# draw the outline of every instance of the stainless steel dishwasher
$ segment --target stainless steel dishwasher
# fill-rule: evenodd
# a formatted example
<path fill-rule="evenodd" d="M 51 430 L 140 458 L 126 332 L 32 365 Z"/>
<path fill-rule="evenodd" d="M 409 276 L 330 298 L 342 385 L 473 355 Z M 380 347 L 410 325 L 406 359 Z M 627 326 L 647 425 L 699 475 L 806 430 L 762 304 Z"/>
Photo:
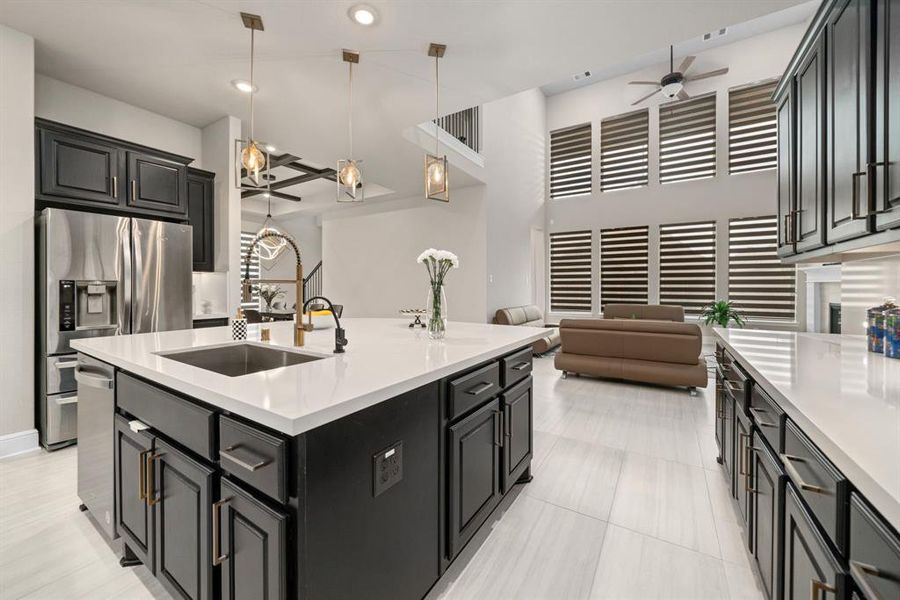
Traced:
<path fill-rule="evenodd" d="M 75 374 L 78 389 L 77 418 L 78 429 L 77 470 L 77 490 L 82 503 L 82 510 L 88 510 L 102 529 L 111 540 L 115 537 L 114 493 L 114 426 L 115 370 L 113 366 L 79 353 Z"/>

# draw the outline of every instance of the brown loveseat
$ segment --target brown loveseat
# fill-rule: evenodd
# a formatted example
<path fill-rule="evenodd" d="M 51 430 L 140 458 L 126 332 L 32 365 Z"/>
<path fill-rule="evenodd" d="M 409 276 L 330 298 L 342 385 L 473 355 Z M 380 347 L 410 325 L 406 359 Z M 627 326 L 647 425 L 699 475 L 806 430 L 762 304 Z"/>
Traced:
<path fill-rule="evenodd" d="M 505 308 L 495 311 L 494 324 L 540 327 L 545 327 L 543 315 L 538 307 L 534 305 L 527 305 L 516 307 Z M 559 345 L 560 341 L 559 329 L 554 328 L 547 328 L 547 336 L 538 340 L 533 345 L 533 354 L 542 354 Z"/>
<path fill-rule="evenodd" d="M 679 322 L 678 313 L 684 314 L 680 307 L 629 306 L 626 310 L 610 304 L 604 309 L 605 319 L 563 319 L 560 324 L 561 350 L 555 357 L 555 367 L 565 373 L 570 372 L 658 384 L 693 387 L 705 387 L 707 382 L 707 368 L 701 354 L 702 334 L 699 325 Z M 636 316 L 649 314 L 670 320 L 643 319 Z M 634 311 L 635 317 L 631 318 L 629 311 Z"/>

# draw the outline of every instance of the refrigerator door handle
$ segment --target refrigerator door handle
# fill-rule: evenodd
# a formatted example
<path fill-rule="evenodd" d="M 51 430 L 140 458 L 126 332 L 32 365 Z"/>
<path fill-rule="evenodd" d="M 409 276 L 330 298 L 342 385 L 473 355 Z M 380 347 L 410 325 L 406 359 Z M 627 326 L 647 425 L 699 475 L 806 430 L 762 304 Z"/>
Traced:
<path fill-rule="evenodd" d="M 132 283 L 133 279 L 132 266 L 132 245 L 131 240 L 132 234 L 131 219 L 123 219 L 119 234 L 119 242 L 121 262 L 120 267 L 120 276 L 118 284 L 121 288 L 121 295 L 123 300 L 119 316 L 119 326 L 121 334 L 132 334 Z"/>

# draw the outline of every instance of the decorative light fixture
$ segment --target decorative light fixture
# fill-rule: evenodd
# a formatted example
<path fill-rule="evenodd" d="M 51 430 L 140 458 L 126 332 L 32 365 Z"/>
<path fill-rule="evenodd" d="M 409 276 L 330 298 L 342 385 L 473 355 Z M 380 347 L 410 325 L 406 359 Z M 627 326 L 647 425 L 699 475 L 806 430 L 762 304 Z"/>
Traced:
<path fill-rule="evenodd" d="M 447 159 L 446 155 L 439 157 L 439 127 L 438 123 L 439 113 L 439 60 L 443 57 L 446 50 L 446 45 L 431 43 L 428 51 L 428 55 L 435 58 L 435 115 L 434 123 L 435 129 L 435 151 L 434 155 L 426 153 L 425 158 L 425 198 L 449 203 L 449 175 Z"/>
<path fill-rule="evenodd" d="M 274 225 L 271 213 L 271 193 L 265 193 L 264 195 L 267 199 L 267 213 L 266 218 L 261 228 L 257 233 L 258 243 L 254 248 L 254 252 L 261 260 L 275 261 L 287 247 L 287 240 L 281 237 L 267 237 L 259 239 L 263 234 L 270 233 L 284 234 L 281 230 Z"/>
<path fill-rule="evenodd" d="M 257 89 L 254 83 L 255 31 L 263 31 L 264 27 L 261 16 L 242 12 L 241 16 L 244 26 L 251 30 L 250 61 L 250 81 L 246 82 L 250 100 L 250 122 L 248 139 L 237 139 L 235 145 L 236 153 L 235 176 L 236 187 L 240 189 L 257 190 L 269 190 L 268 170 L 269 166 L 269 156 L 267 151 L 261 147 L 261 143 L 255 140 L 254 133 L 254 97 Z M 236 82 L 235 87 L 242 88 Z"/>
<path fill-rule="evenodd" d="M 351 7 L 348 14 L 352 20 L 358 24 L 365 26 L 373 25 L 378 20 L 378 13 L 374 8 L 366 4 L 359 4 Z"/>
<path fill-rule="evenodd" d="M 249 93 L 258 91 L 258 88 L 250 83 L 249 81 L 241 79 L 235 79 L 231 81 L 231 85 L 239 91 L 245 93 Z"/>
<path fill-rule="evenodd" d="M 348 63 L 349 74 L 348 89 L 348 127 L 349 149 L 348 158 L 338 160 L 336 181 L 337 187 L 337 202 L 360 202 L 364 200 L 364 191 L 361 168 L 362 160 L 354 160 L 353 155 L 352 110 L 353 108 L 352 99 L 353 65 L 359 63 L 359 52 L 343 49 L 343 61 Z"/>

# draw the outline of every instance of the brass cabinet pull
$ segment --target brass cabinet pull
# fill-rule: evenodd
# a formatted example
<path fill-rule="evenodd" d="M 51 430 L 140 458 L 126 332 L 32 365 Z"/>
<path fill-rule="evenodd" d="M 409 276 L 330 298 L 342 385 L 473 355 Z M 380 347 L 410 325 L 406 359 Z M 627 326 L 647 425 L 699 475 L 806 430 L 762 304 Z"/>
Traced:
<path fill-rule="evenodd" d="M 741 445 L 739 458 L 738 471 L 740 475 L 747 475 L 746 465 L 745 464 L 746 452 L 746 448 L 749 447 L 749 443 L 750 435 L 739 431 L 739 444 Z M 742 441 L 746 438 L 748 442 L 745 447 Z"/>
<path fill-rule="evenodd" d="M 530 366 L 530 362 L 521 362 L 512 367 L 513 370 L 518 371 L 522 371 L 526 369 Z"/>
<path fill-rule="evenodd" d="M 504 438 L 512 438 L 511 415 L 511 407 L 508 405 L 504 407 Z"/>
<path fill-rule="evenodd" d="M 117 198 L 118 197 L 117 176 L 112 176 L 113 196 Z"/>
<path fill-rule="evenodd" d="M 132 179 L 131 182 L 131 196 L 132 201 L 136 200 L 137 198 L 137 187 L 136 180 Z"/>
<path fill-rule="evenodd" d="M 717 383 L 716 387 L 715 402 L 715 410 L 716 418 L 721 419 L 725 418 L 724 408 L 724 404 L 721 400 L 721 394 L 723 390 L 721 385 Z"/>
<path fill-rule="evenodd" d="M 824 593 L 835 593 L 836 589 L 835 587 L 826 583 L 813 579 L 810 582 L 810 600 L 821 600 Z"/>
<path fill-rule="evenodd" d="M 872 175 L 871 175 L 870 179 L 874 190 L 875 178 L 875 169 L 879 167 L 887 167 L 889 162 L 883 161 L 878 161 L 867 164 L 867 170 L 871 170 Z M 884 199 L 883 208 L 874 210 L 871 211 L 871 214 L 882 214 L 890 212 L 895 209 L 889 203 L 890 201 L 887 194 L 884 194 Z"/>
<path fill-rule="evenodd" d="M 743 383 L 732 381 L 733 380 L 724 379 L 723 383 L 728 390 L 732 392 L 744 392 L 744 387 Z"/>
<path fill-rule="evenodd" d="M 220 449 L 219 452 L 220 458 L 224 458 L 229 461 L 249 471 L 254 472 L 272 461 L 263 458 L 254 463 L 246 462 L 230 452 L 240 447 L 239 445 L 232 445 L 224 449 Z"/>
<path fill-rule="evenodd" d="M 500 411 L 495 411 L 493 414 L 493 422 L 495 438 L 494 445 L 499 447 L 503 447 L 503 422 L 500 416 Z"/>
<path fill-rule="evenodd" d="M 212 508 L 212 566 L 218 566 L 229 557 L 227 554 L 220 554 L 221 548 L 221 507 L 231 501 L 231 496 L 213 503 Z"/>
<path fill-rule="evenodd" d="M 851 175 L 852 180 L 851 189 L 851 219 L 856 220 L 867 217 L 869 216 L 868 205 L 866 214 L 860 214 L 859 209 L 859 186 L 858 182 L 860 177 L 868 174 L 868 168 L 866 171 L 856 172 Z"/>
<path fill-rule="evenodd" d="M 148 456 L 146 460 L 147 465 L 145 471 L 147 480 L 145 485 L 146 489 L 146 502 L 148 506 L 153 506 L 160 501 L 160 494 L 157 494 L 154 490 L 154 461 L 163 455 L 162 453 L 156 453 Z"/>
<path fill-rule="evenodd" d="M 849 569 L 856 583 L 861 589 L 863 593 L 868 600 L 883 600 L 883 596 L 874 589 L 868 579 L 869 576 L 880 578 L 881 574 L 878 568 L 858 561 L 849 560 Z"/>
<path fill-rule="evenodd" d="M 777 428 L 779 426 L 775 423 L 769 422 L 762 419 L 759 415 L 765 415 L 769 413 L 763 409 L 751 407 L 749 410 L 754 416 L 758 426 L 763 427 Z"/>
<path fill-rule="evenodd" d="M 153 451 L 151 450 L 144 450 L 139 453 L 139 498 L 142 500 L 146 500 L 147 495 L 146 488 L 146 456 Z"/>
<path fill-rule="evenodd" d="M 782 462 L 789 476 L 800 489 L 824 495 L 830 495 L 830 491 L 822 487 L 806 483 L 802 478 L 793 463 L 796 462 L 805 462 L 805 459 L 800 457 L 786 454 L 779 454 Z"/>
<path fill-rule="evenodd" d="M 466 394 L 473 395 L 479 395 L 493 387 L 493 382 L 482 382 L 481 384 L 471 389 L 467 390 Z"/>

